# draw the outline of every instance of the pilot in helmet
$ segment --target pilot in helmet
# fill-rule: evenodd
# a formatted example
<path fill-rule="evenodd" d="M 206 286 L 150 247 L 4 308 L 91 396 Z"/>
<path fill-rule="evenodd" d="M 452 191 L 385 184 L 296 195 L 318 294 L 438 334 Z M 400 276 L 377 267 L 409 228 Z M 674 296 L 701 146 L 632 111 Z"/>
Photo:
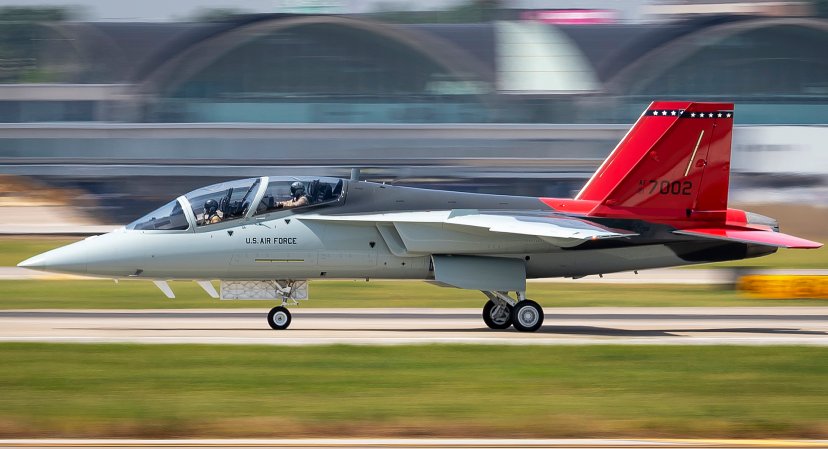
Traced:
<path fill-rule="evenodd" d="M 309 199 L 305 189 L 305 185 L 301 181 L 296 181 L 291 184 L 290 188 L 292 197 L 290 200 L 284 201 L 277 203 L 277 208 L 291 208 L 303 206 L 309 204 Z"/>
<path fill-rule="evenodd" d="M 204 208 L 202 224 L 212 224 L 220 222 L 222 218 L 218 209 L 218 202 L 213 199 L 209 199 L 204 203 Z"/>

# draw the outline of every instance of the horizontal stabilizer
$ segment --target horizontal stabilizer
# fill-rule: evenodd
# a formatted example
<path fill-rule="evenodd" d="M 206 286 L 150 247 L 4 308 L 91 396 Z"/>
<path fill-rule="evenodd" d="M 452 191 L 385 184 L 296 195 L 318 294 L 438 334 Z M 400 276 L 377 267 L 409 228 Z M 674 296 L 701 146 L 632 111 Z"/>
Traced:
<path fill-rule="evenodd" d="M 762 230 L 715 228 L 698 228 L 696 229 L 687 229 L 672 231 L 676 234 L 715 239 L 747 243 L 786 248 L 797 248 L 808 249 L 819 248 L 823 246 L 821 243 L 815 242 L 789 235 L 777 232 Z"/>

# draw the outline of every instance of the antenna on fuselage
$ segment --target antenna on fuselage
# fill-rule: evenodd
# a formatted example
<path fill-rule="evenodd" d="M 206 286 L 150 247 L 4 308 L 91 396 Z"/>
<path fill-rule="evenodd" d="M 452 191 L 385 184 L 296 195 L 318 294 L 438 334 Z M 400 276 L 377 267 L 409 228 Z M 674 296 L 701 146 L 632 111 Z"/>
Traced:
<path fill-rule="evenodd" d="M 359 181 L 360 175 L 360 169 L 358 168 L 352 168 L 351 170 L 350 181 Z"/>

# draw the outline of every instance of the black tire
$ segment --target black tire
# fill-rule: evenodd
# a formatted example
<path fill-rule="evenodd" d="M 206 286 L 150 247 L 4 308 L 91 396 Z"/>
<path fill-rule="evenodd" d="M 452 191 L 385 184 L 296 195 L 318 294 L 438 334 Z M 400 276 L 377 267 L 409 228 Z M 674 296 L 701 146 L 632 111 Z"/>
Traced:
<path fill-rule="evenodd" d="M 483 320 L 488 327 L 492 329 L 500 330 L 509 328 L 512 324 L 513 311 L 510 305 L 505 305 L 508 316 L 504 321 L 501 317 L 495 318 L 491 314 L 496 311 L 496 304 L 491 299 L 483 306 Z"/>
<path fill-rule="evenodd" d="M 527 300 L 519 301 L 514 308 L 512 314 L 512 323 L 515 329 L 522 332 L 535 332 L 542 326 L 544 319 L 544 315 L 543 310 L 540 305 L 533 301 Z"/>
<path fill-rule="evenodd" d="M 291 315 L 287 308 L 281 306 L 277 306 L 270 310 L 267 317 L 268 323 L 271 328 L 275 330 L 282 330 L 287 329 L 291 322 Z"/>

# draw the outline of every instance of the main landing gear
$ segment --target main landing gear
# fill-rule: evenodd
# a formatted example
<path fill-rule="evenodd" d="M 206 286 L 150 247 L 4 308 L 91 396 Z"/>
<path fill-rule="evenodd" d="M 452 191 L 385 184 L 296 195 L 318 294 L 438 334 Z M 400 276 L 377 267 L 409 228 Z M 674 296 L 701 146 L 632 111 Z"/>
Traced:
<path fill-rule="evenodd" d="M 490 291 L 482 291 L 489 299 L 483 308 L 483 320 L 490 329 L 507 329 L 510 325 L 520 332 L 535 332 L 542 326 L 544 315 L 541 306 L 535 302 L 526 298 L 524 292 L 516 292 L 517 300 L 508 296 L 508 292 Z"/>

